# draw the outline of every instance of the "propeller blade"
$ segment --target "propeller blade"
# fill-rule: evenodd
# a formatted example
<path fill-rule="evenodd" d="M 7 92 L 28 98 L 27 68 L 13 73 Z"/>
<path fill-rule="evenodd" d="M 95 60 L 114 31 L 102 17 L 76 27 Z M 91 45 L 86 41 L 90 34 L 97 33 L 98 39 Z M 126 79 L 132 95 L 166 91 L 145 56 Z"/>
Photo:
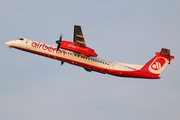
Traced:
<path fill-rule="evenodd" d="M 59 50 L 60 46 L 60 44 L 58 44 L 57 48 L 57 52 Z"/>
<path fill-rule="evenodd" d="M 61 61 L 61 65 L 65 64 L 64 63 L 64 61 Z"/>
<path fill-rule="evenodd" d="M 61 42 L 62 38 L 62 34 L 61 33 L 59 41 Z"/>

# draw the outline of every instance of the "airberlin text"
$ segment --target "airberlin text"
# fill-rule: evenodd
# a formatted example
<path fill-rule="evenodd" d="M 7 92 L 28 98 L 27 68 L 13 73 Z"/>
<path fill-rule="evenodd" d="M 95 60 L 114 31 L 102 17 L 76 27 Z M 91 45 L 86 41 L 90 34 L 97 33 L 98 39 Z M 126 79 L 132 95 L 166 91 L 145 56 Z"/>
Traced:
<path fill-rule="evenodd" d="M 42 44 L 39 42 L 40 43 L 32 42 L 31 46 L 35 48 L 39 48 L 38 49 L 42 48 L 42 50 L 48 50 L 50 52 L 56 52 L 58 54 L 62 54 L 62 52 L 64 56 L 65 54 L 65 50 L 63 50 L 59 49 L 59 51 L 55 50 L 57 49 L 50 46 L 48 46 L 44 43 L 45 44 Z"/>

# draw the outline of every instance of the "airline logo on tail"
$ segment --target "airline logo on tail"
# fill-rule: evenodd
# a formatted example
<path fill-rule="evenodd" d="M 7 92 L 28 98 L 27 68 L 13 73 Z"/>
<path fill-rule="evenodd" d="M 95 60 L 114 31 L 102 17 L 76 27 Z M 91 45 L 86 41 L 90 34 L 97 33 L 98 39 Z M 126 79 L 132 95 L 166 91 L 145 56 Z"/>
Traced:
<path fill-rule="evenodd" d="M 160 74 L 167 65 L 169 62 L 166 58 L 162 57 L 158 57 L 156 58 L 155 58 L 153 62 L 150 64 L 149 68 L 148 68 L 150 72 L 156 74 Z"/>

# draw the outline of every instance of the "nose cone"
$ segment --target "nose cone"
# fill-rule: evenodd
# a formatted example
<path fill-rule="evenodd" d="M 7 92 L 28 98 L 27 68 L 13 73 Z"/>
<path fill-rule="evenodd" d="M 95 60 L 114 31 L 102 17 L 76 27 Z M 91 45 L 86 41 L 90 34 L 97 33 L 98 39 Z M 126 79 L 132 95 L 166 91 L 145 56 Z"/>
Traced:
<path fill-rule="evenodd" d="M 7 46 L 7 47 L 11 48 L 12 44 L 13 46 L 13 41 L 9 41 L 5 43 Z"/>
<path fill-rule="evenodd" d="M 10 45 L 10 41 L 8 42 L 4 43 L 8 46 Z"/>

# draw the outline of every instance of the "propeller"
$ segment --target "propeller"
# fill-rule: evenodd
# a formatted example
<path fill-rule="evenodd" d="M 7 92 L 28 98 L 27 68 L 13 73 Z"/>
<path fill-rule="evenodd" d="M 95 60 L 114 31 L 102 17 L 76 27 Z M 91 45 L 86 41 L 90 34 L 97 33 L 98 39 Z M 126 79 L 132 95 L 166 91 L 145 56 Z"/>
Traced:
<path fill-rule="evenodd" d="M 61 43 L 62 38 L 62 34 L 61 33 L 59 40 L 56 41 L 57 45 L 58 44 L 57 48 L 57 52 L 59 50 Z"/>
<path fill-rule="evenodd" d="M 62 38 L 62 34 L 60 34 L 60 36 L 59 40 L 56 41 L 56 42 L 58 45 L 56 50 L 59 51 L 59 50 L 61 43 Z M 64 63 L 64 61 L 61 61 L 61 65 L 65 64 Z"/>

